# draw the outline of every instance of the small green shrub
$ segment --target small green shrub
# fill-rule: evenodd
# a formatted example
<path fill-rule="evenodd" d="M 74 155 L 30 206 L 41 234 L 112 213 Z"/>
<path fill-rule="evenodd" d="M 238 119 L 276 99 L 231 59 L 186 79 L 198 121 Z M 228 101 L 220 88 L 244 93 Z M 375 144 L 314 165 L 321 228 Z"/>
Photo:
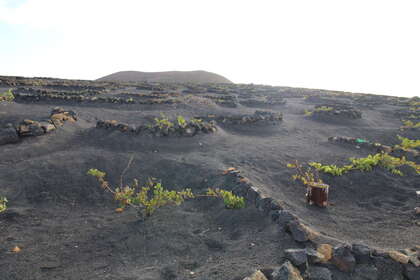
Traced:
<path fill-rule="evenodd" d="M 339 167 L 335 165 L 322 165 L 321 163 L 315 162 L 311 162 L 308 164 L 316 169 L 316 170 L 336 176 L 340 176 L 347 172 L 349 170 L 349 166 Z"/>
<path fill-rule="evenodd" d="M 358 170 L 366 172 L 372 171 L 375 166 L 380 166 L 386 169 L 392 173 L 398 175 L 402 176 L 403 174 L 398 168 L 404 165 L 409 166 L 416 170 L 417 173 L 420 174 L 420 166 L 414 162 L 406 160 L 404 157 L 400 158 L 392 156 L 386 153 L 380 153 L 373 155 L 369 155 L 364 158 L 350 158 L 351 164 L 340 167 L 333 165 L 324 165 L 320 163 L 316 162 L 311 162 L 310 166 L 314 167 L 317 170 L 335 176 L 340 176 L 352 170 Z"/>
<path fill-rule="evenodd" d="M 305 109 L 304 111 L 304 115 L 308 117 L 312 116 L 313 114 L 313 112 Z"/>
<path fill-rule="evenodd" d="M 244 208 L 245 206 L 245 201 L 243 197 L 240 197 L 235 195 L 230 191 L 228 191 L 216 188 L 217 189 L 211 189 L 209 188 L 206 194 L 209 196 L 212 196 L 222 198 L 226 208 L 231 209 L 237 209 Z"/>
<path fill-rule="evenodd" d="M 201 119 L 194 118 L 190 119 L 190 122 L 194 124 L 199 125 L 203 123 L 203 120 Z"/>
<path fill-rule="evenodd" d="M 187 122 L 183 116 L 178 116 L 177 119 L 178 124 L 181 128 L 185 128 L 187 126 Z"/>
<path fill-rule="evenodd" d="M 292 176 L 292 179 L 301 181 L 304 185 L 309 187 L 312 186 L 316 186 L 321 187 L 325 185 L 326 186 L 320 177 L 316 169 L 312 169 L 311 167 L 305 169 L 298 161 L 295 161 L 295 163 L 291 163 L 287 164 L 287 168 L 291 168 L 296 170 L 296 174 Z"/>
<path fill-rule="evenodd" d="M 87 173 L 87 174 L 95 177 L 99 179 L 100 178 L 104 179 L 103 178 L 105 177 L 106 173 L 101 171 L 97 169 L 89 169 Z"/>
<path fill-rule="evenodd" d="M 183 203 L 187 198 L 195 198 L 190 189 L 185 189 L 181 191 L 171 191 L 164 189 L 160 183 L 149 179 L 145 186 L 139 187 L 137 180 L 134 180 L 133 185 L 115 189 L 114 199 L 120 202 L 120 208 L 124 208 L 128 205 L 135 205 L 140 206 L 142 213 L 141 213 L 143 217 L 150 217 L 158 208 L 172 204 L 177 206 Z"/>
<path fill-rule="evenodd" d="M 168 129 L 174 126 L 174 124 L 170 121 L 169 120 L 162 112 L 161 114 L 161 118 L 155 118 L 155 122 L 156 126 L 158 126 L 160 130 L 167 129 Z"/>
<path fill-rule="evenodd" d="M 418 147 L 420 147 L 420 140 L 413 140 L 403 137 L 402 137 L 398 135 L 397 138 L 402 142 L 398 145 L 396 145 L 397 148 L 401 148 L 404 150 L 414 149 Z"/>
<path fill-rule="evenodd" d="M 205 195 L 194 195 L 191 190 L 187 188 L 180 191 L 168 190 L 164 188 L 161 183 L 151 179 L 148 180 L 144 186 L 140 186 L 138 180 L 134 179 L 131 185 L 122 186 L 122 179 L 119 187 L 113 188 L 105 179 L 106 173 L 96 169 L 89 169 L 87 174 L 96 178 L 100 184 L 102 188 L 114 195 L 114 200 L 119 201 L 119 208 L 115 209 L 119 212 L 123 211 L 128 205 L 138 209 L 142 218 L 150 217 L 157 209 L 166 205 L 181 205 L 186 199 L 190 199 L 202 196 L 206 196 L 217 197 L 223 199 L 225 206 L 230 209 L 244 208 L 245 204 L 244 198 L 234 195 L 232 192 L 220 189 L 209 189 Z"/>
<path fill-rule="evenodd" d="M 403 120 L 403 126 L 400 127 L 400 130 L 411 129 L 413 129 L 420 128 L 420 122 L 418 122 L 414 123 L 413 121 L 409 120 Z"/>
<path fill-rule="evenodd" d="M 1 197 L 0 195 L 0 213 L 6 211 L 7 209 L 7 205 L 8 201 L 6 197 Z"/>
<path fill-rule="evenodd" d="M 322 106 L 315 108 L 314 111 L 310 111 L 305 109 L 304 112 L 304 116 L 305 116 L 309 117 L 313 115 L 314 112 L 328 112 L 334 110 L 334 108 L 332 107 L 325 106 Z"/>
<path fill-rule="evenodd" d="M 318 112 L 324 111 L 325 112 L 331 111 L 335 108 L 327 106 L 326 106 L 323 106 L 315 108 L 316 109 L 313 111 Z"/>
<path fill-rule="evenodd" d="M 12 89 L 9 89 L 9 90 L 3 93 L 0 93 L 0 103 L 1 101 L 5 101 L 9 102 L 13 101 L 15 97 L 14 96 L 13 91 L 12 93 Z"/>

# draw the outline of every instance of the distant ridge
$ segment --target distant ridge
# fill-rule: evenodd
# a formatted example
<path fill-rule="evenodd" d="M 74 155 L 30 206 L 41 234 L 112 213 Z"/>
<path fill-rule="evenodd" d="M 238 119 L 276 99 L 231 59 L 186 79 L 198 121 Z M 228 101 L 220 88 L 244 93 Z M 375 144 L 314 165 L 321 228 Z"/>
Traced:
<path fill-rule="evenodd" d="M 109 81 L 132 82 L 144 82 L 142 81 L 151 82 L 179 83 L 195 83 L 199 84 L 208 83 L 232 83 L 231 81 L 224 77 L 220 75 L 205 71 L 199 70 L 197 71 L 177 71 L 155 72 L 126 71 L 117 72 L 97 79 L 97 81 Z"/>

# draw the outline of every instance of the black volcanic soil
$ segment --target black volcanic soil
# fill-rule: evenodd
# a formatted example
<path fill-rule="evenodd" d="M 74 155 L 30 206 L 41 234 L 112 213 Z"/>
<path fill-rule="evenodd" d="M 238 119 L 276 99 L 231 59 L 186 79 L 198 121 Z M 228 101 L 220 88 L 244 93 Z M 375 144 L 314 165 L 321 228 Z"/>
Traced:
<path fill-rule="evenodd" d="M 167 207 L 160 209 L 149 219 L 144 222 L 139 221 L 134 210 L 117 213 L 111 196 L 103 192 L 94 180 L 85 174 L 90 167 L 105 171 L 110 182 L 116 184 L 131 155 L 135 160 L 125 176 L 127 181 L 136 178 L 144 181 L 148 177 L 159 178 L 165 187 L 172 189 L 190 187 L 197 193 L 209 187 L 233 188 L 233 182 L 221 173 L 230 166 L 237 168 L 266 194 L 280 200 L 284 206 L 320 232 L 346 242 L 362 242 L 378 248 L 406 248 L 418 243 L 420 234 L 419 218 L 413 215 L 416 199 L 414 191 L 419 188 L 419 176 L 408 170 L 403 178 L 381 169 L 368 173 L 352 172 L 344 176 L 323 178 L 331 185 L 330 198 L 332 205 L 325 209 L 307 205 L 304 198 L 305 187 L 290 180 L 292 173 L 285 165 L 296 159 L 302 162 L 345 163 L 349 157 L 367 156 L 372 151 L 327 142 L 329 136 L 358 137 L 385 144 L 397 144 L 397 134 L 419 139 L 419 131 L 400 132 L 401 120 L 393 114 L 401 108 L 385 97 L 377 97 L 381 104 L 370 107 L 353 105 L 363 113 L 362 119 L 350 120 L 315 121 L 303 116 L 304 109 L 313 109 L 313 104 L 304 100 L 301 89 L 255 87 L 231 85 L 225 92 L 212 94 L 244 96 L 285 95 L 286 105 L 266 106 L 263 110 L 283 113 L 284 121 L 275 125 L 267 124 L 218 125 L 218 132 L 211 134 L 200 134 L 193 137 L 161 137 L 143 136 L 94 128 L 97 120 L 113 119 L 131 124 L 139 124 L 163 112 L 172 119 L 179 115 L 186 117 L 209 115 L 250 114 L 257 109 L 239 104 L 234 108 L 221 107 L 209 99 L 199 97 L 193 102 L 187 102 L 183 99 L 185 87 L 177 85 L 182 103 L 161 105 L 79 103 L 71 101 L 53 101 L 0 103 L 0 125 L 17 122 L 27 118 L 36 120 L 48 117 L 51 109 L 57 105 L 77 113 L 78 122 L 66 124 L 52 133 L 37 137 L 28 137 L 19 143 L 0 146 L 0 195 L 7 196 L 10 202 L 8 211 L 0 215 L 0 279 L 242 279 L 256 269 L 276 266 L 282 263 L 284 249 L 300 247 L 286 234 L 282 233 L 252 205 L 240 210 L 226 210 L 221 202 L 210 198 L 189 201 L 179 207 Z M 102 95 L 117 95 L 121 92 L 143 93 L 133 86 L 125 84 L 94 83 L 104 88 Z M 354 95 L 344 94 L 339 98 L 336 93 L 330 97 L 338 102 L 342 100 L 352 103 Z M 19 81 L 0 85 L 0 92 L 10 87 L 19 88 Z M 23 250 L 19 253 L 9 252 L 16 245 Z M 25 86 L 43 88 L 28 81 Z M 60 82 L 67 89 L 69 81 Z M 315 90 L 313 94 L 330 95 Z M 304 90 L 304 94 L 311 94 L 311 90 Z"/>

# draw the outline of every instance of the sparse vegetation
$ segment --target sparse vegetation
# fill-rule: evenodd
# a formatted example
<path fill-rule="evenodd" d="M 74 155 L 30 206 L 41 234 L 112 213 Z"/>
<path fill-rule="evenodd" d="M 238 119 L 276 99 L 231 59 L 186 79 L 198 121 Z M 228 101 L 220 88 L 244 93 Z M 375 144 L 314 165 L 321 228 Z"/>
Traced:
<path fill-rule="evenodd" d="M 403 120 L 403 126 L 400 127 L 400 130 L 413 129 L 420 128 L 420 122 L 414 122 L 410 120 Z"/>
<path fill-rule="evenodd" d="M 400 158 L 392 156 L 386 153 L 379 153 L 374 155 L 369 155 L 364 158 L 350 158 L 351 164 L 340 167 L 333 165 L 324 165 L 320 163 L 316 162 L 310 162 L 309 165 L 313 167 L 317 170 L 335 176 L 340 176 L 352 170 L 358 170 L 366 172 L 372 171 L 374 167 L 379 166 L 385 168 L 393 174 L 402 176 L 404 174 L 398 168 L 405 165 L 409 166 L 415 169 L 418 174 L 420 174 L 420 166 L 414 162 L 406 160 L 404 157 Z"/>
<path fill-rule="evenodd" d="M 325 106 L 319 106 L 321 107 L 317 107 L 313 110 L 315 111 L 310 111 L 305 109 L 304 111 L 304 115 L 310 117 L 308 116 L 312 116 L 314 112 L 328 112 L 334 110 L 334 108 L 333 107 Z"/>
<path fill-rule="evenodd" d="M 14 96 L 13 91 L 12 93 L 12 89 L 9 89 L 9 90 L 3 93 L 0 93 L 0 102 L 5 101 L 9 102 L 13 101 L 15 97 Z"/>
<path fill-rule="evenodd" d="M 312 116 L 313 112 L 306 109 L 304 111 L 304 115 L 308 117 Z"/>
<path fill-rule="evenodd" d="M 162 130 L 165 129 L 169 129 L 175 125 L 170 121 L 169 121 L 168 117 L 165 116 L 165 114 L 161 113 L 161 118 L 155 118 L 155 123 L 157 127 Z"/>
<path fill-rule="evenodd" d="M 106 173 L 96 169 L 89 169 L 87 173 L 97 179 L 103 189 L 113 194 L 115 200 L 119 202 L 119 208 L 116 209 L 117 212 L 122 212 L 128 205 L 138 209 L 141 217 L 144 218 L 150 217 L 155 211 L 161 207 L 168 205 L 181 205 L 185 200 L 204 196 L 221 198 L 228 209 L 237 209 L 245 207 L 245 202 L 243 197 L 236 196 L 232 192 L 220 189 L 213 189 L 209 188 L 205 195 L 196 195 L 192 193 L 191 189 L 187 188 L 179 191 L 165 189 L 159 181 L 158 183 L 155 179 L 151 178 L 142 186 L 140 185 L 138 180 L 134 179 L 132 184 L 124 186 L 121 178 L 120 186 L 115 188 L 110 186 L 109 182 L 105 180 Z"/>
<path fill-rule="evenodd" d="M 178 125 L 183 128 L 185 128 L 186 127 L 188 123 L 187 122 L 183 116 L 178 116 L 177 119 Z"/>
<path fill-rule="evenodd" d="M 206 195 L 211 196 L 222 198 L 226 208 L 231 209 L 237 209 L 244 208 L 245 206 L 245 201 L 243 197 L 240 197 L 235 195 L 230 191 L 219 189 L 218 188 L 214 189 L 209 188 L 206 194 Z"/>
<path fill-rule="evenodd" d="M 318 112 L 324 111 L 327 112 L 332 111 L 334 108 L 333 107 L 325 106 L 321 106 L 314 109 L 316 110 L 313 111 Z"/>
<path fill-rule="evenodd" d="M 320 187 L 327 186 L 322 180 L 319 176 L 319 175 L 317 170 L 310 167 L 309 168 L 305 168 L 297 161 L 294 162 L 296 163 L 291 163 L 287 164 L 287 168 L 291 168 L 296 170 L 296 174 L 292 176 L 292 179 L 301 181 L 305 186 L 311 187 L 315 186 Z"/>
<path fill-rule="evenodd" d="M 412 140 L 404 137 L 398 136 L 397 135 L 398 139 L 402 142 L 398 145 L 395 146 L 398 148 L 400 148 L 406 151 L 412 149 L 414 149 L 420 147 L 420 140 Z"/>
<path fill-rule="evenodd" d="M 321 163 L 315 162 L 311 162 L 308 164 L 316 169 L 317 170 L 326 173 L 336 176 L 340 176 L 347 172 L 347 171 L 351 170 L 352 165 L 347 165 L 343 167 L 339 167 L 335 165 L 322 165 Z"/>
<path fill-rule="evenodd" d="M 196 118 L 192 118 L 190 121 L 191 123 L 199 125 L 203 123 L 203 120 L 201 119 Z"/>
<path fill-rule="evenodd" d="M 6 211 L 7 209 L 7 205 L 8 201 L 6 197 L 4 197 L 0 196 L 0 213 Z"/>

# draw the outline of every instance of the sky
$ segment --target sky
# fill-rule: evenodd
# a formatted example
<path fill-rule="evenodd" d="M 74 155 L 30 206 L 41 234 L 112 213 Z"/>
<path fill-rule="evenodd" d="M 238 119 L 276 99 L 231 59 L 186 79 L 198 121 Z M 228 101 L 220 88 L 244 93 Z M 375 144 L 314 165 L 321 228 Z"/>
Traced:
<path fill-rule="evenodd" d="M 0 75 L 36 76 L 75 79 L 95 79 L 118 71 L 133 70 L 141 71 L 204 70 L 221 74 L 236 83 L 250 83 L 349 91 L 404 96 L 420 96 L 420 0 L 259 0 L 132 0 L 0 0 Z"/>

